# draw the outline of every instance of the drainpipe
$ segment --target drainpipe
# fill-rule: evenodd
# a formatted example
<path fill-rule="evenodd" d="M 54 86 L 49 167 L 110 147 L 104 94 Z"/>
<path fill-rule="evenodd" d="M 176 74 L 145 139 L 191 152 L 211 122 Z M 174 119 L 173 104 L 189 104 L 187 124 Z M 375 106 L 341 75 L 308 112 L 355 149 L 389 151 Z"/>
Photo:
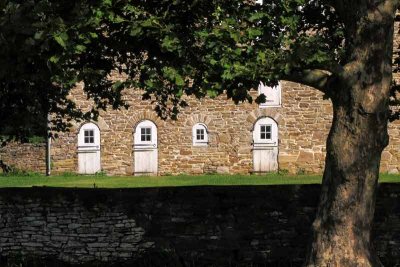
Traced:
<path fill-rule="evenodd" d="M 50 115 L 48 114 L 47 113 L 46 131 L 46 176 L 50 176 L 51 172 L 51 146 L 50 127 Z"/>

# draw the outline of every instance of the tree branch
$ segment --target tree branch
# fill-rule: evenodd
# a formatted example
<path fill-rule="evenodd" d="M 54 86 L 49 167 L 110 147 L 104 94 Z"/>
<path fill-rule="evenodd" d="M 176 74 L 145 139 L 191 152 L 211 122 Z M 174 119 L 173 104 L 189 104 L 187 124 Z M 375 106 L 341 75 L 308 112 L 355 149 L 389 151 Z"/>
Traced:
<path fill-rule="evenodd" d="M 316 70 L 307 69 L 305 70 L 293 71 L 287 75 L 284 75 L 282 78 L 285 80 L 302 84 L 313 87 L 325 93 L 327 92 L 327 86 L 328 80 L 331 75 L 331 74 L 326 71 L 322 70 L 314 69 Z"/>

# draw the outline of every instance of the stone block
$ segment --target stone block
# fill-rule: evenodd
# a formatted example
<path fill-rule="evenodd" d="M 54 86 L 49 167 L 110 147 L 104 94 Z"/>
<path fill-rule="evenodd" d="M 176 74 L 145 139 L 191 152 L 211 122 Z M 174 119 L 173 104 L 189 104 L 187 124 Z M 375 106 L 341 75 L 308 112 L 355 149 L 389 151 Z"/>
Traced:
<path fill-rule="evenodd" d="M 309 152 L 301 150 L 298 156 L 297 161 L 297 162 L 302 163 L 312 163 L 314 160 L 314 154 L 313 152 Z"/>
<path fill-rule="evenodd" d="M 230 172 L 230 170 L 228 166 L 218 166 L 216 170 L 218 172 L 216 173 L 222 174 L 226 174 Z"/>
<path fill-rule="evenodd" d="M 222 143 L 226 143 L 226 144 L 230 143 L 232 139 L 231 138 L 230 134 L 219 134 L 219 142 Z"/>
<path fill-rule="evenodd" d="M 280 162 L 278 163 L 285 163 L 296 162 L 296 161 L 298 157 L 297 155 L 279 155 L 278 161 Z"/>
<path fill-rule="evenodd" d="M 383 151 L 381 157 L 381 161 L 390 161 L 392 157 L 392 154 L 391 153 L 387 151 Z"/>

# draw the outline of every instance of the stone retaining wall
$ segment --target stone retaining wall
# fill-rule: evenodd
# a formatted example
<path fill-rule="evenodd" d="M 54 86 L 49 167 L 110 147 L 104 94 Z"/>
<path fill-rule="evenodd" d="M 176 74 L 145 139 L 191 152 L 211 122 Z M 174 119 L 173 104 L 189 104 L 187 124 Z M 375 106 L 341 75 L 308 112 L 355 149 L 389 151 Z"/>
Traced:
<path fill-rule="evenodd" d="M 30 171 L 34 172 L 45 173 L 46 167 L 45 156 L 45 152 L 46 148 L 45 144 L 15 143 L 9 143 L 8 145 L 0 149 L 0 158 L 3 162 L 9 166 L 19 170 Z M 0 174 L 2 171 L 0 168 Z"/>
<path fill-rule="evenodd" d="M 304 258 L 310 227 L 314 217 L 320 187 L 314 184 L 305 186 L 208 187 L 140 189 L 107 190 L 91 189 L 56 189 L 44 188 L 22 189 L 0 189 L 0 257 L 5 258 L 34 256 L 72 263 L 93 263 L 106 265 L 114 264 L 121 265 L 128 263 L 143 266 L 247 266 L 259 264 L 269 266 L 299 266 Z M 375 245 L 383 262 L 389 267 L 400 263 L 400 185 L 380 185 L 373 237 Z"/>

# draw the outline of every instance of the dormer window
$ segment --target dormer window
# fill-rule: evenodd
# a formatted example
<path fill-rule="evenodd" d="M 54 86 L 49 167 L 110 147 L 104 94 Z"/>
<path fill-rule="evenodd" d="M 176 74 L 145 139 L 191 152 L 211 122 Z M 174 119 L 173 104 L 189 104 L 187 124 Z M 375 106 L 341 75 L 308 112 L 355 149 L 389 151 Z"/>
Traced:
<path fill-rule="evenodd" d="M 264 85 L 261 81 L 260 84 L 258 88 L 259 95 L 264 94 L 266 99 L 265 103 L 260 103 L 259 107 L 261 108 L 272 107 L 280 107 L 281 105 L 281 85 L 279 81 L 278 85 L 272 87 Z"/>

